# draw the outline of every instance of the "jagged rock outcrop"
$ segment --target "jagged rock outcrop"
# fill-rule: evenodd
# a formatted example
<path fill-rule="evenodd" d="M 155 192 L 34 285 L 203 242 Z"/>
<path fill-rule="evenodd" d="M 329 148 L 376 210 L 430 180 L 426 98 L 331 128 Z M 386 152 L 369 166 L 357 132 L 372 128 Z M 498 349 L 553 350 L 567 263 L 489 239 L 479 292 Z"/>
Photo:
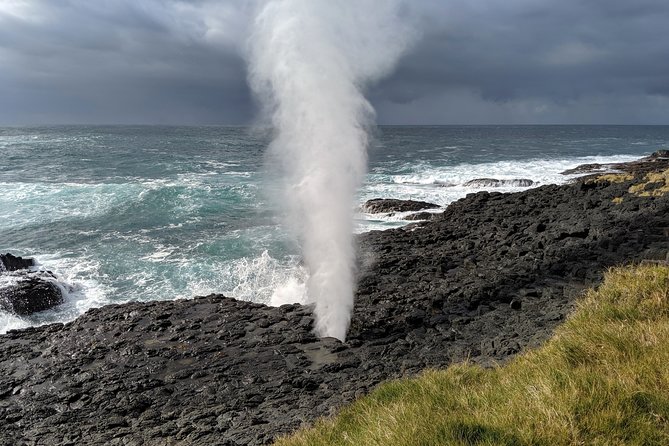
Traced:
<path fill-rule="evenodd" d="M 62 291 L 56 284 L 55 281 L 49 281 L 31 274 L 21 274 L 15 282 L 9 285 L 0 287 L 0 309 L 21 316 L 47 310 L 64 302 Z"/>
<path fill-rule="evenodd" d="M 26 270 L 36 265 L 34 259 L 18 257 L 13 255 L 10 253 L 5 254 L 0 254 L 0 273 L 7 271 L 11 272 L 21 270 Z"/>
<path fill-rule="evenodd" d="M 440 207 L 439 205 L 423 201 L 380 198 L 375 198 L 367 201 L 362 207 L 362 211 L 372 214 L 381 213 L 408 212 L 416 212 L 428 209 L 435 209 Z"/>
<path fill-rule="evenodd" d="M 640 174 L 659 170 L 665 168 L 669 163 L 669 150 L 658 150 L 652 154 L 635 161 L 622 163 L 615 163 L 601 164 L 597 163 L 585 164 L 561 172 L 562 175 L 587 174 L 592 174 L 616 171 L 626 172 Z"/>
<path fill-rule="evenodd" d="M 0 255 L 0 279 L 0 309 L 18 315 L 22 316 L 46 310 L 63 303 L 63 293 L 52 273 L 48 271 L 34 270 L 36 263 L 34 259 L 18 257 L 9 253 Z"/>

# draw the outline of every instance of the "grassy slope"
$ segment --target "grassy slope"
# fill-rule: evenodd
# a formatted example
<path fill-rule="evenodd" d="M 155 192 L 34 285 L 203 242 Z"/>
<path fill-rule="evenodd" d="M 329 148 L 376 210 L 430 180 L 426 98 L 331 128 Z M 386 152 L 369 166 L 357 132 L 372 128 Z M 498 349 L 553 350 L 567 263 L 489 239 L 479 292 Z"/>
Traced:
<path fill-rule="evenodd" d="M 669 445 L 669 266 L 640 266 L 611 270 L 600 289 L 587 293 L 574 314 L 541 349 L 528 352 L 503 366 L 489 370 L 471 365 L 456 365 L 442 371 L 429 371 L 416 378 L 385 383 L 370 395 L 343 409 L 338 417 L 319 421 L 315 427 L 277 441 L 282 446 L 297 445 L 538 445 Z"/>

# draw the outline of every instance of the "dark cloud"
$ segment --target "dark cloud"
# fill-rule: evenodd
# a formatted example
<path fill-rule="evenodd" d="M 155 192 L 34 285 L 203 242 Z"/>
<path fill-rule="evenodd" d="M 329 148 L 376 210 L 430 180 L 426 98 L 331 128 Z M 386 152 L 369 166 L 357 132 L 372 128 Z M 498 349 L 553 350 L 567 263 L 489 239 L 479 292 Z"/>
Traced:
<path fill-rule="evenodd" d="M 669 3 L 665 0 L 506 0 L 406 0 L 406 12 L 422 36 L 400 63 L 393 75 L 371 89 L 369 93 L 382 123 L 669 123 Z M 0 123 L 13 124 L 49 123 L 177 123 L 238 124 L 252 121 L 254 109 L 247 85 L 242 51 L 253 1 L 231 0 L 119 0 L 104 2 L 77 0 L 4 0 L 0 5 Z"/>
<path fill-rule="evenodd" d="M 107 122 L 112 123 L 242 123 L 251 119 L 253 113 L 245 79 L 244 63 L 239 51 L 244 33 L 245 6 L 238 6 L 239 2 L 126 1 L 92 2 L 77 0 L 54 2 L 46 1 L 0 3 L 0 122 L 13 123 Z"/>
<path fill-rule="evenodd" d="M 646 0 L 630 2 L 624 0 L 548 1 L 513 0 L 505 2 L 482 0 L 474 2 L 443 2 L 430 4 L 429 14 L 423 21 L 424 39 L 403 61 L 394 75 L 376 87 L 372 93 L 379 110 L 380 119 L 395 122 L 469 123 L 488 122 L 514 123 L 518 122 L 557 123 L 669 123 L 669 27 L 669 3 L 663 0 Z"/>

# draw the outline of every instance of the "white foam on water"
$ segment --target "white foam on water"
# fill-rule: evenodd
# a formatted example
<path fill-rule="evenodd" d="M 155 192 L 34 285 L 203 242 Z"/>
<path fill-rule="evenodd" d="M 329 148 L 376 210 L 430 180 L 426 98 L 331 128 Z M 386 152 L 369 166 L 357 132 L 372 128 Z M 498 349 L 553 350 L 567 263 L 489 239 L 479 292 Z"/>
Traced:
<path fill-rule="evenodd" d="M 198 263 L 187 256 L 165 249 L 158 248 L 156 252 L 142 258 L 143 261 L 158 264 L 172 264 L 178 272 L 179 280 L 174 282 L 174 267 L 159 274 L 152 270 L 140 266 L 129 275 L 116 278 L 133 284 L 132 293 L 141 292 L 141 296 L 131 295 L 120 299 L 115 295 L 115 302 L 158 300 L 185 298 L 213 294 L 221 294 L 238 299 L 271 305 L 280 305 L 284 303 L 304 302 L 305 296 L 298 290 L 306 284 L 307 274 L 296 255 L 277 260 L 264 250 L 258 257 L 245 257 L 237 259 L 211 263 Z M 285 297 L 277 298 L 278 294 Z"/>
<path fill-rule="evenodd" d="M 141 182 L 119 183 L 6 183 L 0 182 L 0 227 L 6 228 L 21 227 L 36 224 L 41 224 L 66 219 L 85 218 L 103 215 L 109 212 L 115 207 L 142 198 L 150 191 L 177 184 L 164 180 L 152 180 Z"/>
<path fill-rule="evenodd" d="M 155 247 L 155 251 L 140 258 L 140 260 L 152 262 L 162 262 L 166 260 L 174 251 L 178 249 L 176 246 L 170 246 L 158 245 Z"/>
<path fill-rule="evenodd" d="M 100 272 L 101 262 L 90 256 L 80 257 L 67 257 L 59 253 L 43 253 L 38 257 L 44 268 L 55 273 L 59 281 L 67 284 L 70 288 L 65 299 L 65 303 L 58 308 L 58 312 L 67 315 L 67 320 L 71 320 L 89 309 L 112 303 L 110 296 L 114 289 L 104 284 L 105 276 Z"/>
<path fill-rule="evenodd" d="M 207 160 L 208 161 L 204 161 L 204 164 L 214 168 L 217 169 L 226 169 L 230 167 L 236 167 L 240 166 L 240 162 L 227 161 Z"/>
<path fill-rule="evenodd" d="M 26 328 L 35 325 L 35 324 L 18 316 L 8 313 L 4 311 L 0 310 L 0 334 L 4 334 L 11 330 L 16 330 Z"/>
<path fill-rule="evenodd" d="M 286 303 L 304 302 L 304 298 L 306 294 L 306 287 L 307 273 L 304 267 L 299 264 L 297 257 L 293 257 L 286 261 L 280 261 L 270 256 L 265 250 L 259 257 L 252 259 L 241 259 L 231 264 L 231 275 L 237 283 L 228 295 L 238 299 L 252 301 L 272 305 L 279 305 Z"/>
<path fill-rule="evenodd" d="M 0 227 L 7 229 L 47 223 L 65 219 L 81 219 L 103 215 L 112 212 L 114 208 L 129 203 L 145 200 L 148 194 L 162 189 L 185 187 L 186 191 L 179 194 L 175 209 L 184 218 L 196 212 L 201 203 L 191 197 L 191 191 L 199 191 L 211 193 L 222 188 L 216 179 L 221 175 L 232 175 L 224 188 L 238 194 L 242 200 L 255 200 L 259 186 L 249 182 L 241 183 L 233 177 L 250 177 L 252 172 L 224 172 L 219 174 L 205 173 L 178 174 L 176 179 L 162 179 L 140 180 L 128 178 L 122 183 L 83 183 L 61 182 L 57 183 L 31 182 L 0 182 Z"/>
<path fill-rule="evenodd" d="M 280 306 L 286 304 L 306 304 L 308 299 L 308 295 L 305 281 L 297 278 L 298 277 L 290 277 L 290 278 L 278 286 L 274 291 L 269 302 L 271 306 Z"/>
<path fill-rule="evenodd" d="M 414 165 L 410 174 L 383 175 L 376 173 L 370 175 L 360 194 L 360 205 L 371 198 L 389 198 L 425 201 L 437 204 L 444 207 L 470 193 L 482 191 L 514 192 L 549 184 L 563 184 L 581 175 L 562 175 L 561 172 L 585 164 L 608 164 L 633 161 L 638 159 L 639 155 L 616 155 L 614 156 L 593 156 L 559 159 L 539 159 L 516 161 L 501 161 L 492 163 L 474 164 L 465 163 L 453 166 L 434 166 L 427 164 Z M 360 233 L 375 230 L 381 230 L 403 226 L 413 221 L 402 220 L 406 214 L 397 213 L 393 215 L 381 214 L 358 214 L 356 232 Z M 479 187 L 465 186 L 466 182 L 479 178 L 492 178 L 501 180 L 526 179 L 534 181 L 534 185 L 527 187 L 512 186 L 488 187 Z"/>
<path fill-rule="evenodd" d="M 40 263 L 31 269 L 46 270 L 56 273 L 56 279 L 52 279 L 47 276 L 42 276 L 43 279 L 52 281 L 62 292 L 64 299 L 64 303 L 52 309 L 26 316 L 18 316 L 0 310 L 0 334 L 5 333 L 9 330 L 58 322 L 64 323 L 72 320 L 84 313 L 89 309 L 111 303 L 108 297 L 110 290 L 99 282 L 98 264 L 90 259 L 70 259 L 59 254 L 44 253 L 40 255 Z M 0 279 L 0 288 L 10 286 L 18 280 L 17 276 L 3 275 Z"/>
<path fill-rule="evenodd" d="M 112 207 L 115 202 L 121 202 L 125 200 L 126 196 L 118 185 L 47 183 L 0 183 L 0 226 L 4 228 L 18 227 L 66 218 L 83 217 L 102 213 Z"/>
<path fill-rule="evenodd" d="M 595 163 L 604 164 L 626 162 L 638 159 L 638 155 L 620 155 L 604 157 L 596 156 L 562 159 L 540 159 L 517 161 L 501 161 L 493 163 L 477 164 L 461 164 L 453 166 L 434 167 L 427 165 L 415 167 L 419 172 L 407 175 L 397 175 L 392 178 L 393 182 L 400 184 L 415 185 L 462 185 L 466 182 L 477 178 L 514 179 L 528 178 L 541 184 L 557 184 L 565 182 L 574 176 L 561 175 L 562 172 L 582 164 L 591 164 Z"/>

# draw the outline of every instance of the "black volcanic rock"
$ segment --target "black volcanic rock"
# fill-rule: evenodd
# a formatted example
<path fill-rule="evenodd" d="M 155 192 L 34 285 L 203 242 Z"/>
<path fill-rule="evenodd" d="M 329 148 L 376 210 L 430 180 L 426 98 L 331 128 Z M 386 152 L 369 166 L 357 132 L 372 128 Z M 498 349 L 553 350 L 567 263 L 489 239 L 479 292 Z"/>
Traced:
<path fill-rule="evenodd" d="M 56 283 L 55 276 L 50 271 L 36 270 L 31 269 L 36 265 L 35 259 L 18 257 L 8 253 L 0 255 L 0 262 L 2 266 L 0 270 L 0 276 L 4 276 L 4 280 L 0 284 L 0 309 L 17 315 L 22 316 L 46 310 L 63 303 L 63 294 L 61 289 Z"/>
<path fill-rule="evenodd" d="M 363 211 L 371 214 L 380 213 L 403 212 L 415 212 L 430 209 L 440 208 L 440 206 L 435 204 L 422 201 L 375 198 L 367 201 L 362 207 Z"/>
<path fill-rule="evenodd" d="M 571 169 L 568 169 L 560 173 L 563 175 L 570 175 L 592 173 L 603 173 L 611 170 L 615 170 L 614 164 L 607 164 L 592 163 L 588 164 L 583 164 Z"/>
<path fill-rule="evenodd" d="M 650 155 L 632 163 L 627 164 L 643 164 L 649 162 L 655 162 L 663 160 L 669 160 L 669 150 L 663 149 L 655 152 Z"/>
<path fill-rule="evenodd" d="M 256 445 L 269 443 L 277 436 L 313 422 L 318 416 L 329 415 L 386 379 L 415 374 L 427 367 L 442 367 L 464 359 L 489 367 L 529 347 L 538 346 L 569 313 L 576 298 L 588 287 L 599 283 L 607 267 L 641 260 L 665 258 L 668 249 L 669 197 L 665 195 L 644 197 L 626 193 L 640 178 L 620 182 L 578 181 L 569 185 L 543 187 L 512 194 L 479 192 L 452 204 L 434 219 L 387 231 L 374 231 L 359 236 L 360 269 L 353 318 L 346 343 L 314 337 L 311 309 L 294 304 L 273 308 L 214 295 L 188 300 L 123 304 L 92 310 L 71 323 L 32 328 L 0 336 L 0 444 L 110 444 Z"/>
<path fill-rule="evenodd" d="M 419 212 L 410 214 L 404 217 L 403 219 L 408 221 L 429 220 L 436 217 L 438 214 L 432 212 L 428 212 L 424 211 L 426 212 Z"/>
<path fill-rule="evenodd" d="M 17 281 L 8 287 L 0 287 L 0 309 L 18 315 L 27 315 L 46 310 L 63 303 L 63 295 L 61 289 L 52 281 L 30 274 L 19 275 Z"/>
<path fill-rule="evenodd" d="M 562 175 L 585 174 L 589 174 L 602 173 L 612 171 L 618 171 L 638 174 L 662 170 L 669 168 L 669 150 L 659 150 L 648 156 L 632 162 L 601 164 L 596 163 L 580 165 L 572 169 L 561 172 Z"/>
<path fill-rule="evenodd" d="M 463 186 L 470 187 L 481 187 L 479 188 L 488 187 L 529 187 L 535 185 L 534 181 L 530 179 L 506 179 L 482 178 L 474 179 L 466 182 Z"/>
<path fill-rule="evenodd" d="M 0 273 L 4 271 L 14 271 L 28 269 L 36 264 L 34 259 L 28 258 L 25 259 L 21 257 L 15 256 L 9 253 L 4 254 L 0 254 Z"/>

